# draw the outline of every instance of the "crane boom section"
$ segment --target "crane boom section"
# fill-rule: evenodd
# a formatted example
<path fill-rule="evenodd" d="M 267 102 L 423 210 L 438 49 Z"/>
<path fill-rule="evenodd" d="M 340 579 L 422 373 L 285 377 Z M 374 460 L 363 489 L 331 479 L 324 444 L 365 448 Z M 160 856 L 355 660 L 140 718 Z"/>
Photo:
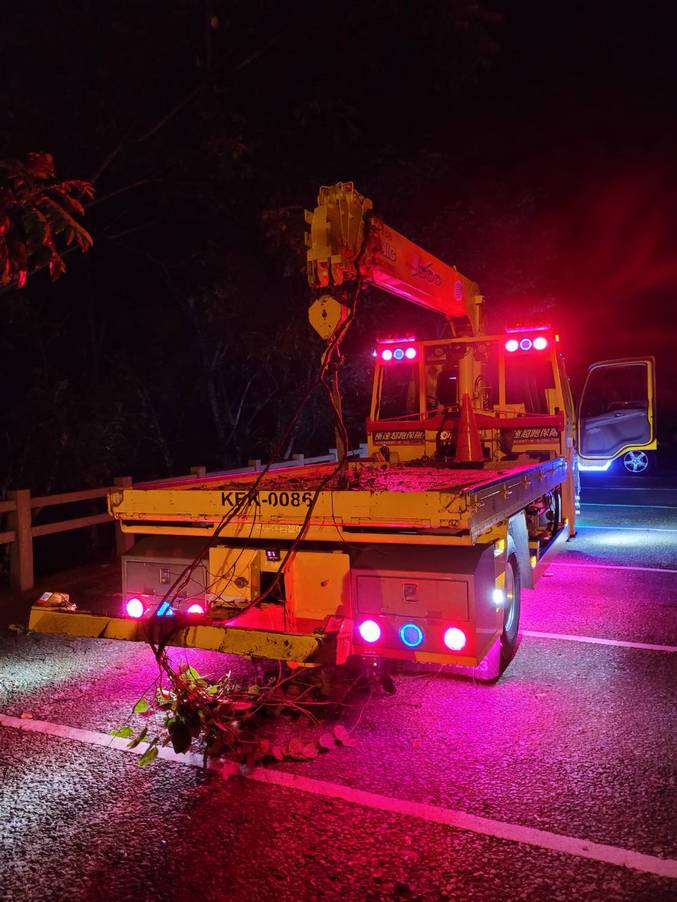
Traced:
<path fill-rule="evenodd" d="M 306 235 L 308 280 L 312 288 L 325 288 L 349 283 L 361 276 L 364 281 L 443 316 L 450 322 L 455 333 L 479 334 L 481 330 L 481 298 L 477 284 L 463 276 L 456 268 L 441 261 L 389 226 L 372 213 L 373 203 L 355 190 L 353 183 L 347 182 L 320 189 L 317 206 L 313 212 L 305 212 L 311 231 Z"/>

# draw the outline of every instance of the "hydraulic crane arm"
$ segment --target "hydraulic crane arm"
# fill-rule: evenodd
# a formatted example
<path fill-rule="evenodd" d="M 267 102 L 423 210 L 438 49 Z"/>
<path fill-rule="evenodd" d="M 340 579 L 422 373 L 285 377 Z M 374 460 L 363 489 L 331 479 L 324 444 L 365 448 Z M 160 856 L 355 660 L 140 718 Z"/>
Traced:
<path fill-rule="evenodd" d="M 350 181 L 319 189 L 318 204 L 313 212 L 306 211 L 306 218 L 311 230 L 306 234 L 308 282 L 312 288 L 328 288 L 350 284 L 360 276 L 365 282 L 444 316 L 450 324 L 453 334 L 478 334 L 482 333 L 481 296 L 477 285 L 459 273 L 456 269 L 429 254 L 407 238 L 388 226 L 372 212 L 373 202 L 357 192 Z M 310 322 L 324 338 L 329 338 L 342 318 L 335 299 L 325 296 L 314 303 L 310 313 Z"/>

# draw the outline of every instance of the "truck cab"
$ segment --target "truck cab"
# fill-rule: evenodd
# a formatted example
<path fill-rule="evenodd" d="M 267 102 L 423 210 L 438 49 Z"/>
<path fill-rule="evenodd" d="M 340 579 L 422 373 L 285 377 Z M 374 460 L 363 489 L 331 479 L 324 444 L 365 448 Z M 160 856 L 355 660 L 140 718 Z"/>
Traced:
<path fill-rule="evenodd" d="M 375 365 L 370 417 L 366 425 L 370 453 L 381 453 L 393 462 L 425 458 L 454 461 L 462 398 L 468 394 L 475 414 L 482 447 L 482 460 L 486 466 L 500 465 L 505 461 L 543 460 L 566 453 L 566 449 L 573 446 L 574 406 L 562 356 L 559 352 L 559 335 L 548 327 L 522 328 L 499 335 L 417 341 L 413 338 L 381 340 L 374 351 Z"/>

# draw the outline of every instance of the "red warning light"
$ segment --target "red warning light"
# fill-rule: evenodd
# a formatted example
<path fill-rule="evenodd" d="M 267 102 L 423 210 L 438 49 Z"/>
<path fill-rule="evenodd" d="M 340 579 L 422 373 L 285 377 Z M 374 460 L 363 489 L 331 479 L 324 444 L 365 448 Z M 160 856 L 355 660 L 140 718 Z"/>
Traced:
<path fill-rule="evenodd" d="M 539 350 L 543 350 L 548 347 L 548 342 L 546 338 L 542 336 L 539 336 L 533 339 L 533 345 L 534 349 Z"/>
<path fill-rule="evenodd" d="M 460 651 L 465 647 L 467 640 L 465 633 L 460 629 L 456 627 L 449 627 L 444 634 L 444 643 L 451 651 Z"/>
<path fill-rule="evenodd" d="M 134 619 L 138 619 L 142 617 L 144 612 L 144 604 L 139 598 L 133 597 L 126 602 L 126 612 L 128 616 Z"/>
<path fill-rule="evenodd" d="M 505 350 L 511 353 L 517 351 L 519 344 L 516 339 L 509 339 L 505 344 Z"/>
<path fill-rule="evenodd" d="M 359 626 L 358 631 L 363 641 L 370 644 L 377 642 L 381 637 L 381 628 L 374 620 L 364 620 Z"/>

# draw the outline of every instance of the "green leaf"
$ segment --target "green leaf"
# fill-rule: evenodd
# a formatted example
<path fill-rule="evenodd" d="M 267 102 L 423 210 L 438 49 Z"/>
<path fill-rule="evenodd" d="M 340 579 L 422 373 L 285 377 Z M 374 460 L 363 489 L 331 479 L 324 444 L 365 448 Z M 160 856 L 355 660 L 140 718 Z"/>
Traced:
<path fill-rule="evenodd" d="M 148 728 L 144 727 L 137 736 L 128 743 L 128 748 L 134 748 L 139 745 L 140 742 L 144 740 L 148 732 Z"/>
<path fill-rule="evenodd" d="M 134 706 L 133 713 L 137 714 L 141 714 L 147 711 L 150 707 L 148 701 L 144 698 L 140 698 Z"/>
<path fill-rule="evenodd" d="M 122 738 L 129 738 L 133 737 L 134 733 L 133 729 L 129 726 L 124 726 L 124 727 L 117 729 L 112 730 L 110 734 L 115 737 Z"/>
<path fill-rule="evenodd" d="M 158 757 L 157 738 L 155 738 L 146 750 L 140 757 L 137 764 L 141 767 L 145 767 L 152 763 Z"/>
<path fill-rule="evenodd" d="M 181 672 L 182 676 L 184 676 L 187 680 L 192 681 L 202 686 L 206 685 L 206 681 L 200 675 L 196 669 L 190 665 L 187 665 Z"/>

